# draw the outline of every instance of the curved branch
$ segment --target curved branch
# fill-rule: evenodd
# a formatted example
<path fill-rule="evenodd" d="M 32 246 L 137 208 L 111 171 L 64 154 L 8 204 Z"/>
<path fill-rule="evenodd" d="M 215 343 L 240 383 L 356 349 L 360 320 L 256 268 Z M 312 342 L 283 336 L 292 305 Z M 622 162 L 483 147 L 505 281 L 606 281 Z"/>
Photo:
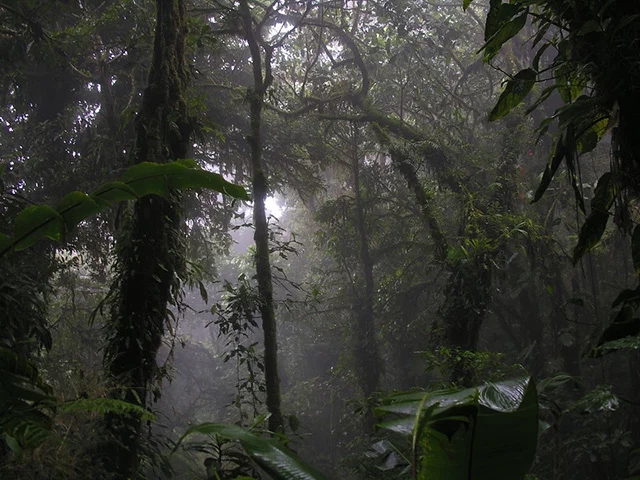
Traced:
<path fill-rule="evenodd" d="M 362 79 L 360 89 L 353 98 L 356 106 L 368 95 L 371 84 L 370 76 L 364 60 L 354 37 L 348 32 L 343 29 L 343 28 L 319 18 L 305 18 L 292 15 L 287 15 L 282 18 L 288 19 L 302 25 L 324 28 L 333 31 L 339 38 L 346 47 L 350 50 L 353 55 L 353 61 L 360 71 Z"/>

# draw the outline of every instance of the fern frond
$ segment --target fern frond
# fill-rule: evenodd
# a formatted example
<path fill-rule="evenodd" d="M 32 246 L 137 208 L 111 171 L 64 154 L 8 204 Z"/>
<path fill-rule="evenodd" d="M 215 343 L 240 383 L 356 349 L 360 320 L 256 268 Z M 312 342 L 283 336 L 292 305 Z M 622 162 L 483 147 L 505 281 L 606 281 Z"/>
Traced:
<path fill-rule="evenodd" d="M 60 411 L 69 413 L 76 412 L 95 412 L 103 415 L 107 413 L 126 414 L 138 415 L 143 420 L 147 420 L 152 421 L 156 420 L 156 416 L 152 413 L 139 405 L 134 404 L 120 400 L 105 398 L 95 398 L 93 399 L 80 399 L 73 401 L 64 403 L 59 406 Z"/>

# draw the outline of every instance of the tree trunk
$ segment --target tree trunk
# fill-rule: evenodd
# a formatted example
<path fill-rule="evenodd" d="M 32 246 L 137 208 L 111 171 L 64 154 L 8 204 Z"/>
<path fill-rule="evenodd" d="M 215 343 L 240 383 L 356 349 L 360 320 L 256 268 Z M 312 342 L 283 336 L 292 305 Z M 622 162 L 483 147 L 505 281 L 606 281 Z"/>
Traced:
<path fill-rule="evenodd" d="M 452 272 L 444 292 L 445 298 L 439 312 L 444 322 L 444 343 L 448 346 L 462 352 L 467 351 L 473 352 L 477 350 L 479 336 L 490 297 L 491 273 L 488 260 L 485 254 L 471 260 L 468 264 L 456 266 Z M 471 386 L 475 380 L 472 366 L 468 364 L 463 355 L 453 355 L 459 360 L 454 360 L 450 368 L 449 380 L 461 386 Z"/>
<path fill-rule="evenodd" d="M 381 371 L 381 366 L 375 334 L 374 293 L 373 261 L 371 257 L 366 228 L 366 221 L 360 179 L 360 170 L 358 148 L 358 126 L 354 124 L 353 129 L 352 170 L 354 186 L 356 215 L 356 229 L 358 238 L 360 258 L 365 287 L 364 297 L 356 299 L 354 310 L 356 317 L 356 343 L 355 352 L 358 375 L 364 396 L 368 398 L 378 390 Z M 372 430 L 375 420 L 369 408 L 365 417 L 365 428 Z"/>
<path fill-rule="evenodd" d="M 183 244 L 180 233 L 181 213 L 180 199 L 176 193 L 169 199 L 148 195 L 135 203 L 130 225 L 118 242 L 117 273 L 105 355 L 106 368 L 112 386 L 111 397 L 147 407 L 149 389 L 158 375 L 155 358 L 163 337 L 168 305 L 173 302 L 183 259 Z M 156 0 L 157 18 L 152 65 L 136 124 L 136 140 L 135 163 L 148 162 L 164 163 L 187 156 L 191 128 L 183 96 L 188 77 L 184 63 L 184 55 L 186 31 L 186 8 L 182 0 Z M 135 475 L 138 468 L 138 454 L 142 422 L 139 416 L 112 413 L 106 416 L 107 444 L 103 451 L 105 467 L 118 478 L 127 479 Z"/>
<path fill-rule="evenodd" d="M 263 149 L 261 129 L 262 112 L 266 92 L 272 82 L 271 69 L 271 48 L 265 45 L 264 75 L 262 69 L 263 62 L 260 47 L 259 32 L 253 31 L 253 19 L 247 1 L 240 0 L 240 13 L 243 21 L 244 33 L 250 49 L 253 72 L 254 86 L 249 92 L 250 116 L 250 133 L 247 138 L 251 149 L 252 184 L 254 207 L 253 207 L 256 272 L 264 338 L 264 356 L 267 409 L 270 415 L 268 425 L 271 432 L 282 432 L 284 428 L 281 406 L 280 383 L 278 373 L 277 344 L 277 331 L 273 295 L 272 275 L 270 265 L 269 232 L 264 203 L 268 193 L 267 179 L 262 157 Z"/>
<path fill-rule="evenodd" d="M 424 226 L 431 234 L 434 244 L 434 255 L 437 261 L 441 262 L 450 273 L 444 293 L 445 298 L 439 312 L 444 324 L 443 341 L 447 346 L 464 351 L 475 351 L 490 295 L 489 287 L 491 279 L 488 254 L 477 256 L 465 264 L 454 265 L 447 258 L 449 245 L 432 206 L 431 196 L 422 185 L 413 166 L 410 162 L 406 153 L 392 145 L 378 129 L 378 139 L 387 144 L 395 168 L 402 174 L 420 209 Z M 450 380 L 457 383 L 468 384 L 472 382 L 471 373 L 462 356 L 458 356 L 461 360 L 451 367 Z"/>

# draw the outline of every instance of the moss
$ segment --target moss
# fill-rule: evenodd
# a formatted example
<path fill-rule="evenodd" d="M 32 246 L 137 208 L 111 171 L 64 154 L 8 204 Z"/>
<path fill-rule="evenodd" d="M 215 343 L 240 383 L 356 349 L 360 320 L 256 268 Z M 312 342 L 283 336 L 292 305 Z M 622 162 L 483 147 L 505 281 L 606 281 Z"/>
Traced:
<path fill-rule="evenodd" d="M 112 397 L 145 406 L 154 382 L 160 375 L 154 361 L 163 336 L 169 305 L 176 302 L 178 278 L 183 269 L 184 257 L 184 243 L 181 236 L 181 200 L 177 193 L 169 200 L 149 195 L 136 202 L 130 224 L 120 237 L 116 279 L 113 288 L 112 305 L 105 357 L 112 386 Z M 165 0 L 157 3 L 157 21 L 152 65 L 136 124 L 137 134 L 134 162 L 138 163 L 148 161 L 162 163 L 187 157 L 191 129 L 185 98 L 188 76 L 185 66 L 186 12 L 183 0 Z M 111 472 L 121 478 L 131 478 L 138 468 L 138 452 L 142 419 L 137 415 L 112 413 L 105 418 L 109 441 L 100 453 Z"/>

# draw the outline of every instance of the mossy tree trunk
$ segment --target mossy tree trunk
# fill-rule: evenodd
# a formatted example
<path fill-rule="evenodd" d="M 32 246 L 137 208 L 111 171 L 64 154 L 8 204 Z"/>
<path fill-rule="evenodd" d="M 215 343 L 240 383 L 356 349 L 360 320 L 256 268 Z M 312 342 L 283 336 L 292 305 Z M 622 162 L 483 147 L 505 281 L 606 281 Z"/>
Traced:
<path fill-rule="evenodd" d="M 358 132 L 360 128 L 356 125 L 352 125 L 353 135 L 353 146 L 351 154 L 352 173 L 355 199 L 355 227 L 358 239 L 360 261 L 364 283 L 364 296 L 355 299 L 354 312 L 356 317 L 355 342 L 355 357 L 360 385 L 366 399 L 370 398 L 378 389 L 381 372 L 381 361 L 375 335 L 374 290 L 374 262 L 371 255 L 366 225 L 365 201 L 360 176 L 360 161 Z M 375 422 L 371 409 L 367 409 L 367 413 L 365 417 L 365 428 L 369 430 L 373 429 Z"/>
<path fill-rule="evenodd" d="M 278 372 L 277 345 L 277 330 L 273 294 L 273 286 L 270 262 L 269 229 L 264 205 L 268 194 L 268 183 L 263 161 L 262 114 L 266 93 L 272 82 L 271 63 L 273 48 L 261 42 L 260 32 L 254 29 L 253 17 L 247 1 L 241 0 L 239 9 L 243 24 L 243 32 L 250 51 L 254 85 L 249 89 L 248 96 L 250 111 L 250 133 L 247 138 L 251 152 L 252 185 L 253 201 L 254 238 L 256 249 L 255 262 L 264 340 L 264 354 L 266 401 L 269 414 L 268 427 L 273 432 L 283 432 L 283 418 L 281 410 L 280 382 Z M 261 49 L 266 53 L 263 63 Z"/>
<path fill-rule="evenodd" d="M 425 229 L 430 232 L 433 242 L 433 255 L 436 261 L 442 264 L 450 274 L 444 290 L 444 300 L 438 311 L 443 324 L 441 341 L 448 347 L 463 351 L 476 351 L 479 334 L 485 315 L 490 292 L 491 272 L 487 265 L 488 259 L 487 255 L 477 255 L 465 264 L 451 262 L 448 258 L 449 244 L 434 208 L 432 194 L 426 191 L 418 176 L 410 157 L 410 151 L 393 144 L 387 135 L 379 129 L 375 129 L 378 138 L 389 150 L 395 168 L 404 178 L 420 209 Z M 472 374 L 462 356 L 456 356 L 463 360 L 451 366 L 450 380 L 460 384 L 471 383 Z"/>
<path fill-rule="evenodd" d="M 159 375 L 156 363 L 156 355 L 162 339 L 169 306 L 175 299 L 183 257 L 183 243 L 181 237 L 181 203 L 178 194 L 172 194 L 170 199 L 147 195 L 135 203 L 130 222 L 118 242 L 117 274 L 105 353 L 105 360 L 112 397 L 145 406 L 153 383 Z M 183 0 L 156 0 L 157 18 L 152 65 L 149 74 L 148 85 L 143 94 L 142 105 L 136 121 L 136 146 L 134 156 L 135 163 L 148 162 L 163 163 L 186 157 L 191 129 L 184 99 L 188 76 L 185 67 L 186 8 Z M 142 422 L 138 416 L 110 414 L 106 416 L 107 444 L 103 451 L 105 467 L 118 478 L 128 479 L 135 475 L 139 462 L 139 448 Z"/>

